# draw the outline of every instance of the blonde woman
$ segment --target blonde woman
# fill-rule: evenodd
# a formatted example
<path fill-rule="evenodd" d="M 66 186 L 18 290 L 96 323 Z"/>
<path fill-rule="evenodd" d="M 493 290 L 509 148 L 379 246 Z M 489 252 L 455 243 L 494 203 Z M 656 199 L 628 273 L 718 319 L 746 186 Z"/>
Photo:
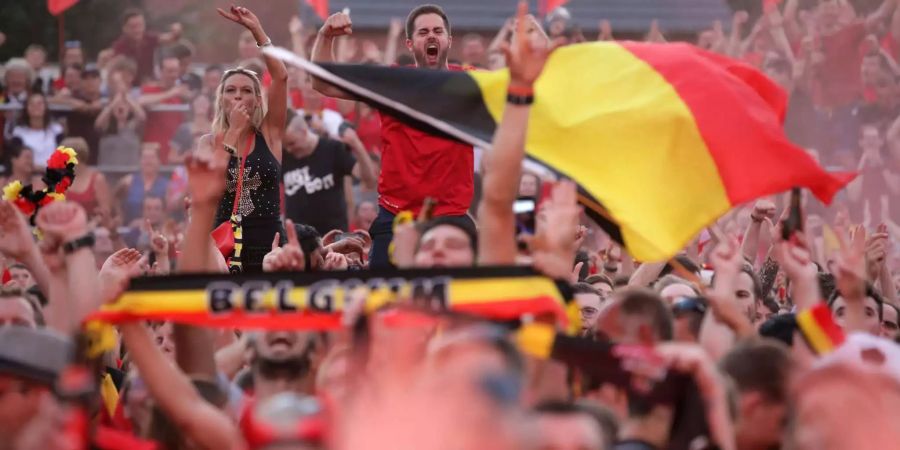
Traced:
<path fill-rule="evenodd" d="M 245 272 L 261 272 L 263 256 L 270 251 L 275 234 L 284 235 L 280 218 L 281 210 L 279 184 L 281 177 L 282 137 L 285 127 L 287 101 L 286 88 L 288 75 L 284 64 L 279 60 L 266 56 L 265 62 L 272 81 L 264 101 L 259 74 L 240 68 L 226 71 L 216 91 L 215 112 L 212 128 L 212 135 L 204 136 L 201 140 L 198 152 L 230 152 L 226 189 L 217 209 L 214 227 L 230 220 L 233 210 L 240 217 L 243 237 L 241 263 Z M 229 11 L 218 9 L 220 15 L 243 26 L 251 33 L 261 48 L 272 45 L 258 19 L 248 8 L 232 6 Z M 240 184 L 238 202 L 234 201 Z"/>

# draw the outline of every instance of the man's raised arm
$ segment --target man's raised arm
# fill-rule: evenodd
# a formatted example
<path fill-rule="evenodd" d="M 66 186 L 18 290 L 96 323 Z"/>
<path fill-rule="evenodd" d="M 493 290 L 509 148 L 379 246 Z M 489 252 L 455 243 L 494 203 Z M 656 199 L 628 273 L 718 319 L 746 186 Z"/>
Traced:
<path fill-rule="evenodd" d="M 327 19 L 317 34 L 312 51 L 312 60 L 317 63 L 327 63 L 334 62 L 333 50 L 335 39 L 339 37 L 352 34 L 352 23 L 348 14 L 341 12 L 332 15 Z M 312 85 L 314 89 L 326 96 L 331 97 L 349 100 L 356 100 L 351 95 L 336 87 L 312 76 Z"/>

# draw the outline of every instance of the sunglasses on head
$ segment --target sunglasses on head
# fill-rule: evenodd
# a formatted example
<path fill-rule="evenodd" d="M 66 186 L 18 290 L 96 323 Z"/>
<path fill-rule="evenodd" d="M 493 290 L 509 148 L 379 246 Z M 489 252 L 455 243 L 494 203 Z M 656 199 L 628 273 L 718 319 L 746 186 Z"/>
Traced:
<path fill-rule="evenodd" d="M 673 314 L 677 315 L 681 313 L 692 312 L 701 314 L 705 314 L 707 307 L 706 300 L 702 297 L 681 297 L 675 301 L 672 306 L 672 310 Z"/>

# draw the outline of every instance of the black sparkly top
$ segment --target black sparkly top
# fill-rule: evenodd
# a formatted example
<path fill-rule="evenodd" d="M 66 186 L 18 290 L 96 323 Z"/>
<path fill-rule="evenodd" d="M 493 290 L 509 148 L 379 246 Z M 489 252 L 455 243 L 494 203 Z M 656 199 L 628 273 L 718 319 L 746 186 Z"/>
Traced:
<path fill-rule="evenodd" d="M 251 223 L 271 219 L 278 220 L 281 212 L 280 193 L 281 166 L 269 149 L 262 134 L 257 131 L 253 149 L 248 156 L 245 165 L 242 186 L 242 190 L 237 211 L 245 222 Z M 236 156 L 232 156 L 229 162 L 228 170 L 226 174 L 226 190 L 217 210 L 216 223 L 225 222 L 231 215 L 234 203 L 238 176 L 240 169 L 240 159 Z"/>

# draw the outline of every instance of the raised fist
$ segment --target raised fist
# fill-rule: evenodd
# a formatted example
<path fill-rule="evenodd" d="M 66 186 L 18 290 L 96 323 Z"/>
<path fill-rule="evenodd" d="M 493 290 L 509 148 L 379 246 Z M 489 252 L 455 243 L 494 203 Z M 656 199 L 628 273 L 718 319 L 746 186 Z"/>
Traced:
<path fill-rule="evenodd" d="M 348 14 L 341 12 L 332 15 L 326 20 L 320 31 L 325 37 L 337 37 L 352 34 L 352 22 Z"/>

